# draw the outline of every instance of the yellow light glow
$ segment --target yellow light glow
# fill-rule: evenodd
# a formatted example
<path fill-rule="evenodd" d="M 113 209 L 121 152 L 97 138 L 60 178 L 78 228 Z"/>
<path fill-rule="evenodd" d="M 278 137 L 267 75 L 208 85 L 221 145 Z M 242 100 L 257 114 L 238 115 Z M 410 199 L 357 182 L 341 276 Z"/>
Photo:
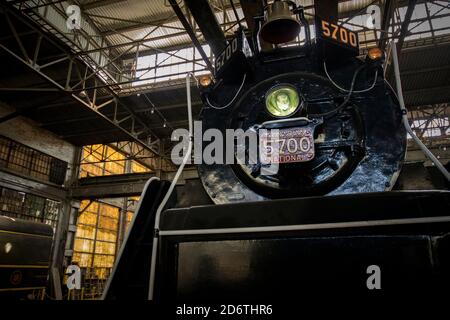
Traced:
<path fill-rule="evenodd" d="M 376 47 L 374 48 L 370 48 L 368 51 L 368 57 L 372 60 L 378 60 L 382 58 L 383 56 L 383 52 L 380 48 Z"/>
<path fill-rule="evenodd" d="M 289 85 L 275 87 L 269 90 L 266 95 L 266 108 L 268 112 L 274 116 L 279 117 L 286 117 L 291 115 L 297 110 L 300 101 L 299 96 L 295 88 Z"/>

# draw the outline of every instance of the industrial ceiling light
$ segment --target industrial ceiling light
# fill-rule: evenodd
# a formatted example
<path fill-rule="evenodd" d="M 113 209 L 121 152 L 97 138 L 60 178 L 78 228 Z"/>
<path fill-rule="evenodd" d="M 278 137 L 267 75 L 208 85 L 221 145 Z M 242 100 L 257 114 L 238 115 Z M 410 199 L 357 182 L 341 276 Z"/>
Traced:
<path fill-rule="evenodd" d="M 266 97 L 266 108 L 268 112 L 272 115 L 276 117 L 287 117 L 293 114 L 298 108 L 300 101 L 299 95 L 294 87 L 290 85 L 280 85 L 274 87 L 267 92 Z"/>
<path fill-rule="evenodd" d="M 154 108 L 151 108 L 150 113 L 153 114 L 154 114 L 155 110 Z"/>
<path fill-rule="evenodd" d="M 291 1 L 285 1 L 277 0 L 268 6 L 265 22 L 262 27 L 260 34 L 262 39 L 266 42 L 274 44 L 279 44 L 289 42 L 295 39 L 299 34 L 301 27 L 300 23 L 294 18 L 289 7 L 292 3 Z"/>

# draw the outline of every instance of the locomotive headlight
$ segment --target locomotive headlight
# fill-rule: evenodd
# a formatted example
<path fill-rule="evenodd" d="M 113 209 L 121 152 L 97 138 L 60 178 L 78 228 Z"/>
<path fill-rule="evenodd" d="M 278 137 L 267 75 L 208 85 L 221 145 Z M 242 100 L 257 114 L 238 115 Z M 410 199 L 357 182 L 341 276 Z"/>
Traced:
<path fill-rule="evenodd" d="M 291 115 L 297 110 L 300 101 L 299 96 L 296 90 L 293 86 L 287 85 L 280 85 L 282 86 L 277 86 L 269 90 L 266 95 L 266 108 L 268 112 L 274 116 L 279 117 L 286 117 Z"/>
<path fill-rule="evenodd" d="M 383 58 L 384 54 L 384 53 L 380 48 L 376 47 L 372 48 L 370 48 L 367 55 L 369 59 L 374 60 L 379 60 Z"/>

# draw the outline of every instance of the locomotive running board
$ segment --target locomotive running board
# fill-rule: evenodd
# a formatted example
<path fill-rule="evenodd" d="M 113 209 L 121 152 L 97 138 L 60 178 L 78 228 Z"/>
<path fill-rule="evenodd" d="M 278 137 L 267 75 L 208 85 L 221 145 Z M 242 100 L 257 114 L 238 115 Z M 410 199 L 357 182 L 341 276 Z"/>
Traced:
<path fill-rule="evenodd" d="M 359 221 L 335 223 L 310 224 L 300 225 L 278 226 L 239 228 L 229 228 L 207 229 L 181 230 L 176 230 L 160 231 L 159 236 L 200 235 L 230 234 L 251 233 L 272 232 L 281 231 L 291 231 L 314 230 L 334 229 L 345 228 L 355 228 L 370 227 L 385 226 L 406 225 L 432 223 L 450 222 L 450 216 L 445 216 L 443 217 L 428 217 L 424 218 L 402 219 L 373 220 L 369 221 Z"/>
<path fill-rule="evenodd" d="M 450 283 L 450 192 L 442 191 L 412 192 L 406 191 L 303 198 L 202 206 L 167 210 L 162 214 L 160 227 L 159 268 L 155 293 L 158 301 L 186 300 L 211 301 L 238 301 L 250 298 L 265 301 L 289 297 L 291 292 L 323 295 L 341 293 L 363 294 L 369 290 L 366 286 L 369 267 L 374 266 L 381 268 L 382 293 L 424 294 L 438 288 L 446 288 Z"/>

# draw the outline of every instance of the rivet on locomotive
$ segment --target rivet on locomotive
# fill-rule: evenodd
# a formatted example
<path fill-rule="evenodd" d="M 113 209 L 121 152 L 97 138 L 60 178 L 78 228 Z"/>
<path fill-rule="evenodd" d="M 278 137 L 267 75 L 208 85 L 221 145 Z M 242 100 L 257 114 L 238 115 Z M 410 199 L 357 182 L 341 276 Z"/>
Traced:
<path fill-rule="evenodd" d="M 360 56 L 357 33 L 332 22 L 315 15 L 315 38 L 312 42 L 303 8 L 289 1 L 275 1 L 265 9 L 265 16 L 255 18 L 257 26 L 251 36 L 247 38 L 241 27 L 223 52 L 216 57 L 214 80 L 203 78 L 198 82 L 204 107 L 201 113 L 203 129 L 217 128 L 225 135 L 225 129 L 259 130 L 275 128 L 279 130 L 278 171 L 274 174 L 266 174 L 264 168 L 268 164 L 237 161 L 233 164 L 200 165 L 198 169 L 204 188 L 215 203 L 224 203 L 331 194 L 329 195 L 385 191 L 392 188 L 401 169 L 406 149 L 406 132 L 402 123 L 402 114 L 394 92 L 385 80 L 383 70 L 384 52 L 378 48 L 371 48 L 365 56 Z M 259 134 L 260 145 L 273 144 L 270 137 Z M 286 45 L 301 37 L 300 44 Z"/>

